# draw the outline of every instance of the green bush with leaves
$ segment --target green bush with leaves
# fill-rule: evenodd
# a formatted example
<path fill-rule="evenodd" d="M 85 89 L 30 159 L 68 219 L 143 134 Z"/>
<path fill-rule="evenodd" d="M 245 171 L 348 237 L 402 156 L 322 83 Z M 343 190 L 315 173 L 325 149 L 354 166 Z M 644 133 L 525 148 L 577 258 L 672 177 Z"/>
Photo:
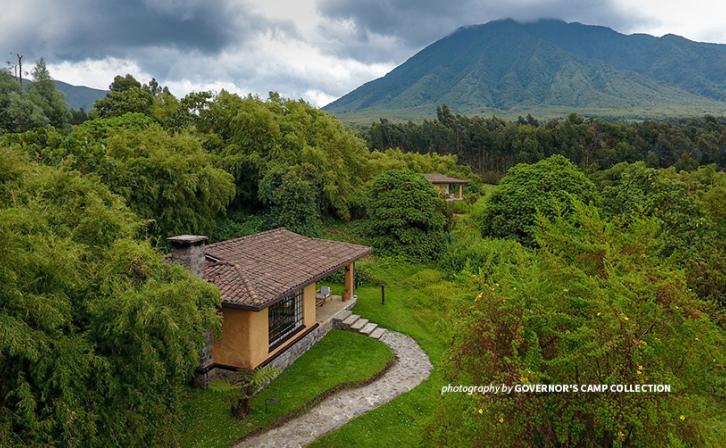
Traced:
<path fill-rule="evenodd" d="M 285 227 L 292 231 L 309 236 L 321 236 L 321 223 L 319 197 L 320 188 L 316 183 L 315 167 L 309 164 L 301 164 L 292 166 L 286 166 L 280 165 L 270 170 L 260 183 L 260 195 L 263 203 L 270 206 L 271 227 Z"/>
<path fill-rule="evenodd" d="M 478 217 L 480 223 L 482 235 L 486 237 L 505 238 L 514 238 L 526 245 L 534 245 L 534 232 L 537 214 L 552 218 L 559 213 L 567 214 L 571 209 L 573 199 L 588 203 L 598 203 L 598 195 L 594 184 L 574 165 L 564 157 L 559 155 L 550 157 L 534 164 L 519 164 L 510 169 L 505 176 L 486 199 L 485 205 Z"/>
<path fill-rule="evenodd" d="M 423 176 L 412 171 L 404 170 L 390 170 L 376 177 L 371 188 L 367 207 L 368 213 L 368 237 L 378 253 L 383 255 L 400 256 L 414 260 L 429 260 L 438 258 L 445 250 L 447 239 L 447 209 L 446 204 L 433 187 Z"/>
<path fill-rule="evenodd" d="M 468 233 L 464 235 L 458 235 L 449 246 L 445 254 L 439 261 L 439 265 L 452 275 L 462 275 L 489 276 L 504 269 L 525 265 L 529 262 L 530 250 L 524 247 L 516 241 L 500 239 L 486 239 L 478 235 Z"/>
<path fill-rule="evenodd" d="M 712 300 L 726 307 L 726 260 L 723 255 L 726 251 L 726 220 L 723 212 L 724 194 L 726 190 L 726 173 L 716 171 L 714 166 L 705 167 L 693 172 L 648 168 L 641 161 L 633 164 L 621 164 L 593 175 L 603 190 L 603 209 L 619 227 L 626 228 L 642 217 L 653 217 L 660 225 L 661 257 L 668 257 L 686 270 L 689 285 L 703 298 Z"/>
<path fill-rule="evenodd" d="M 451 384 L 653 384 L 670 384 L 672 393 L 576 393 L 450 394 L 443 396 L 430 433 L 432 444 L 440 446 L 719 446 L 723 440 L 723 402 L 723 391 L 726 384 L 726 337 L 708 317 L 708 307 L 687 286 L 683 274 L 659 257 L 658 225 L 653 219 L 636 221 L 626 232 L 601 218 L 597 209 L 574 202 L 571 216 L 543 220 L 535 235 L 539 248 L 529 263 L 505 266 L 480 277 L 481 291 L 461 304 L 453 321 L 455 337 L 446 372 Z"/>
<path fill-rule="evenodd" d="M 0 148 L 0 344 L 0 446 L 145 446 L 169 444 L 164 428 L 173 420 L 182 390 L 197 367 L 205 333 L 218 327 L 219 292 L 181 267 L 170 264 L 146 242 L 135 239 L 143 223 L 96 178 L 65 169 L 30 163 L 24 153 Z"/>
<path fill-rule="evenodd" d="M 75 127 L 67 138 L 50 131 L 36 131 L 4 139 L 46 163 L 74 168 L 85 174 L 96 174 L 113 192 L 123 196 L 132 210 L 149 222 L 148 230 L 160 243 L 173 234 L 192 233 L 210 233 L 214 227 L 215 219 L 225 211 L 235 192 L 232 176 L 216 166 L 216 158 L 204 150 L 196 138 L 187 133 L 170 135 L 150 118 L 140 114 L 126 114 L 119 117 L 91 120 Z"/>

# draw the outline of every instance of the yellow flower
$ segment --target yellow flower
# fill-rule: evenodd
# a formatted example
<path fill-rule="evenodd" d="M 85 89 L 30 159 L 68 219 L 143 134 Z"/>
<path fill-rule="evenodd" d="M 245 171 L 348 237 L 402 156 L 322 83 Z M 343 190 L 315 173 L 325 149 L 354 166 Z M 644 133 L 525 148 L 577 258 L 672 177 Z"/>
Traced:
<path fill-rule="evenodd" d="M 481 407 L 479 410 L 478 408 L 478 413 L 481 414 L 483 414 L 483 410 Z"/>
<path fill-rule="evenodd" d="M 685 415 L 680 415 L 680 417 L 679 417 L 681 421 L 683 421 L 687 418 L 686 417 Z"/>
<path fill-rule="evenodd" d="M 630 319 L 625 315 L 621 316 L 623 317 L 623 320 L 627 321 Z"/>
<path fill-rule="evenodd" d="M 597 312 L 597 316 L 601 316 L 602 313 L 601 312 Z"/>
<path fill-rule="evenodd" d="M 478 294 L 477 295 L 475 300 L 480 300 L 482 298 L 483 294 L 483 292 L 481 292 Z"/>
<path fill-rule="evenodd" d="M 503 424 L 504 422 L 504 417 L 502 416 L 500 416 L 498 420 L 500 424 Z"/>

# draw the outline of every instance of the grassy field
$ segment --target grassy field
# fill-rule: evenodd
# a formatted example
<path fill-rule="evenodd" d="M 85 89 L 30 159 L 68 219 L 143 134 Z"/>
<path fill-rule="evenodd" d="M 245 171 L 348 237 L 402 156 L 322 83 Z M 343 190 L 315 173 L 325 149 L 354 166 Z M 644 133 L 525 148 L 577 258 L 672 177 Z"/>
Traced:
<path fill-rule="evenodd" d="M 356 333 L 337 330 L 333 330 L 317 344 L 302 356 L 253 399 L 253 412 L 242 421 L 237 420 L 230 414 L 229 385 L 217 384 L 211 389 L 189 389 L 181 420 L 178 425 L 178 445 L 184 447 L 212 447 L 227 448 L 243 436 L 262 428 L 270 427 L 281 418 L 304 409 L 317 397 L 326 392 L 342 386 L 365 382 L 380 373 L 392 359 L 393 355 L 389 348 L 381 342 Z M 276 402 L 265 407 L 265 401 L 273 398 Z"/>
<path fill-rule="evenodd" d="M 385 446 L 407 447 L 420 445 L 424 436 L 424 431 L 430 420 L 442 382 L 439 364 L 449 344 L 449 335 L 445 317 L 454 301 L 466 296 L 468 291 L 463 290 L 456 284 L 446 279 L 442 272 L 434 266 L 418 265 L 392 260 L 374 260 L 360 264 L 373 279 L 372 283 L 358 288 L 358 303 L 353 311 L 380 325 L 412 336 L 428 354 L 434 365 L 434 371 L 429 379 L 410 392 L 402 395 L 387 404 L 352 421 L 338 430 L 316 441 L 312 446 L 319 447 L 364 446 L 376 447 Z M 385 305 L 381 304 L 379 283 L 385 284 Z"/>

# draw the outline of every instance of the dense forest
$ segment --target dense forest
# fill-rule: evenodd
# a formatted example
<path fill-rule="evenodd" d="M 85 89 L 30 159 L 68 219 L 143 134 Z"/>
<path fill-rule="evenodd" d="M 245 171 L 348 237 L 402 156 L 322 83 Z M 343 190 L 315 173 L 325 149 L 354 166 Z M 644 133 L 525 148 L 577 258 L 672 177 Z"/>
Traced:
<path fill-rule="evenodd" d="M 677 120 L 650 120 L 634 122 L 612 121 L 595 118 L 584 118 L 574 113 L 563 119 L 539 121 L 530 115 L 511 122 L 497 117 L 467 116 L 453 113 L 445 104 L 437 108 L 437 118 L 416 123 L 412 122 L 402 123 L 382 119 L 363 129 L 362 133 L 371 149 L 398 148 L 410 152 L 449 154 L 458 155 L 458 160 L 494 182 L 509 168 L 519 162 L 532 163 L 555 154 L 563 155 L 578 165 L 588 170 L 607 168 L 621 162 L 645 161 L 648 166 L 658 168 L 674 166 L 678 169 L 692 170 L 700 165 L 715 164 L 722 170 L 726 165 L 726 119 L 709 116 Z"/>
<path fill-rule="evenodd" d="M 589 395 L 578 400 L 564 394 L 493 396 L 426 397 L 437 409 L 410 427 L 422 432 L 421 441 L 434 446 L 517 445 L 523 440 L 534 446 L 716 446 L 724 432 L 726 253 L 726 120 L 709 117 L 679 121 L 628 123 L 584 119 L 575 115 L 541 124 L 531 117 L 516 122 L 454 115 L 442 106 L 435 121 L 401 124 L 381 121 L 370 126 L 362 139 L 334 117 L 305 103 L 272 93 L 265 99 L 228 93 L 193 92 L 179 99 L 154 80 L 143 84 L 129 75 L 115 77 L 107 95 L 87 114 L 71 114 L 41 61 L 33 88 L 24 93 L 7 72 L 0 74 L 0 260 L 0 446 L 174 446 L 172 431 L 206 333 L 219 328 L 219 292 L 180 267 L 164 262 L 167 236 L 184 233 L 205 234 L 217 241 L 280 226 L 318 237 L 334 222 L 376 249 L 372 261 L 382 270 L 421 265 L 467 297 L 434 304 L 447 341 L 433 361 L 441 381 L 486 383 L 670 383 L 678 394 Z M 464 201 L 446 202 L 420 174 L 436 172 L 469 179 Z M 415 304 L 405 322 L 429 305 Z"/>

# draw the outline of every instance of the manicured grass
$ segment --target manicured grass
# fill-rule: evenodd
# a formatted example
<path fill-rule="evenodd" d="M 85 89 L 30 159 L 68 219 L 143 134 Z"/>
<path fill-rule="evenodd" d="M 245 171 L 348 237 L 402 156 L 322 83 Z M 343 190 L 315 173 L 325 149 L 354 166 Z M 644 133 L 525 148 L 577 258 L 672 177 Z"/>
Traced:
<path fill-rule="evenodd" d="M 228 447 L 241 437 L 259 429 L 271 426 L 282 417 L 305 408 L 312 400 L 329 390 L 348 384 L 365 382 L 380 373 L 392 359 L 393 355 L 389 348 L 381 342 L 360 334 L 341 330 L 333 330 L 317 344 L 302 356 L 253 399 L 253 412 L 240 422 L 231 415 L 227 392 L 217 385 L 216 390 L 189 389 L 183 413 L 178 428 L 178 444 L 183 447 Z M 275 399 L 277 403 L 271 404 L 265 410 L 265 401 L 269 399 Z"/>
<path fill-rule="evenodd" d="M 311 446 L 320 447 L 363 446 L 377 447 L 384 446 L 408 447 L 423 445 L 425 427 L 430 421 L 443 380 L 438 366 L 450 342 L 446 316 L 453 302 L 467 295 L 468 291 L 462 290 L 459 285 L 447 280 L 441 271 L 435 267 L 390 260 L 378 260 L 375 264 L 363 262 L 376 281 L 385 283 L 385 305 L 381 305 L 380 286 L 374 284 L 361 286 L 358 290 L 358 301 L 355 312 L 383 326 L 412 336 L 428 354 L 434 365 L 434 371 L 429 379 L 411 391 L 398 397 L 389 403 L 350 422 L 338 430 L 319 439 Z"/>

